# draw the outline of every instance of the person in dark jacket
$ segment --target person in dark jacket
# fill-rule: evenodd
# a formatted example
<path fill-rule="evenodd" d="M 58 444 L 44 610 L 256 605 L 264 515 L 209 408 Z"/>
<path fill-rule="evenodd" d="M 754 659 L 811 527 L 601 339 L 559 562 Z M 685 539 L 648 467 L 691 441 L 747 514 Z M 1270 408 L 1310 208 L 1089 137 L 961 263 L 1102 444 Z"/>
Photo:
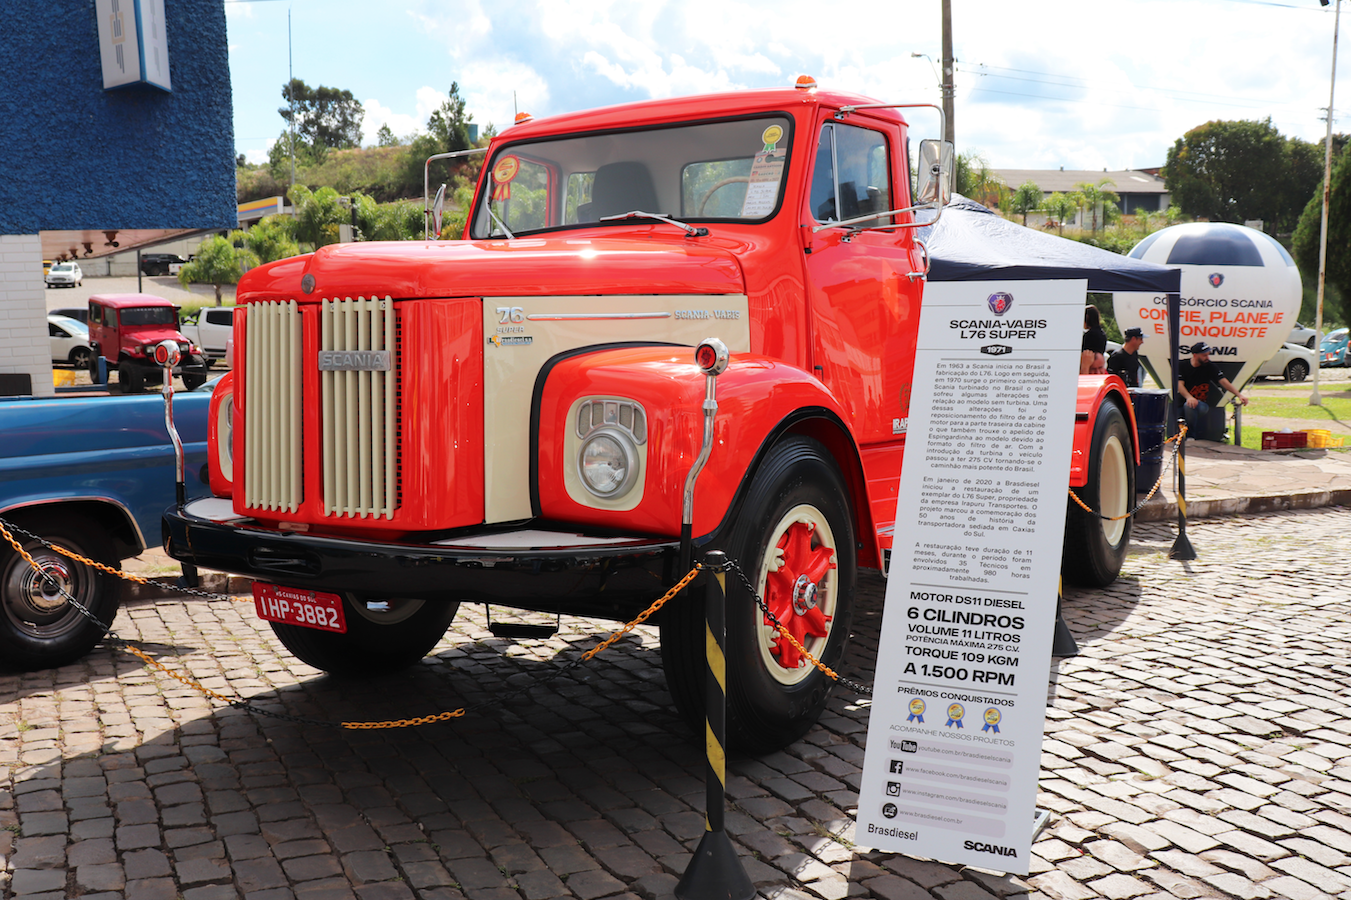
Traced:
<path fill-rule="evenodd" d="M 1190 360 L 1180 361 L 1178 366 L 1179 376 L 1178 384 L 1179 396 L 1185 400 L 1184 415 L 1191 439 L 1213 440 L 1206 430 L 1211 404 L 1220 402 L 1224 393 L 1211 397 L 1211 385 L 1216 384 L 1226 391 L 1235 395 L 1235 402 L 1245 406 L 1249 403 L 1247 397 L 1233 386 L 1230 382 L 1210 360 L 1211 347 L 1204 342 L 1198 342 L 1190 347 Z"/>
<path fill-rule="evenodd" d="M 1085 309 L 1084 324 L 1085 328 L 1081 348 L 1080 374 L 1101 374 L 1106 372 L 1105 356 L 1107 337 L 1100 323 L 1100 313 L 1094 305 L 1088 305 Z"/>
<path fill-rule="evenodd" d="M 1140 364 L 1138 353 L 1144 339 L 1142 328 L 1134 327 L 1124 331 L 1125 341 L 1121 349 L 1113 353 L 1107 360 L 1106 367 L 1108 372 L 1119 376 L 1129 388 L 1140 388 L 1139 380 Z"/>

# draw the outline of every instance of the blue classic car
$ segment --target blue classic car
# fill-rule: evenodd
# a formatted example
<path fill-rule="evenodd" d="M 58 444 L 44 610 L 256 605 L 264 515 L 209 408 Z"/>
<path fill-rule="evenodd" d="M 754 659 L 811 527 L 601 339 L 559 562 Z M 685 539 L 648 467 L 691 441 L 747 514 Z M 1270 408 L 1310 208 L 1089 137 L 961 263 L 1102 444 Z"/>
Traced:
<path fill-rule="evenodd" d="M 1327 334 L 1321 342 L 1319 350 L 1319 367 L 1345 367 L 1351 364 L 1351 360 L 1348 359 L 1348 328 L 1341 328 Z"/>
<path fill-rule="evenodd" d="M 161 543 L 161 513 L 175 501 L 175 454 L 166 428 L 163 398 L 152 396 L 75 396 L 51 398 L 4 398 L 0 409 L 0 522 L 115 569 L 122 561 Z M 120 604 L 121 580 L 58 554 L 30 535 L 13 534 L 54 581 L 44 580 L 0 534 L 0 669 L 29 670 L 63 665 L 82 657 L 98 642 L 104 631 L 80 614 L 61 593 L 65 590 L 103 622 L 111 624 Z M 207 494 L 197 475 L 206 460 L 207 418 L 212 382 L 195 391 L 175 395 L 175 424 L 185 447 L 187 494 Z"/>

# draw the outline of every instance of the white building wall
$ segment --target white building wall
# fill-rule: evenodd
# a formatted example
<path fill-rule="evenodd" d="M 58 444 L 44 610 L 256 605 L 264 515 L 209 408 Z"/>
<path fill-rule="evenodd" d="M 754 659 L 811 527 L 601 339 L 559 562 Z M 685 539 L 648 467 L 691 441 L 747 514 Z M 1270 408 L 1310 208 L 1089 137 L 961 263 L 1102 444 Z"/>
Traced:
<path fill-rule="evenodd" d="M 0 235 L 0 372 L 30 374 L 34 396 L 51 396 L 55 393 L 46 318 L 46 307 L 40 236 L 34 235 Z"/>

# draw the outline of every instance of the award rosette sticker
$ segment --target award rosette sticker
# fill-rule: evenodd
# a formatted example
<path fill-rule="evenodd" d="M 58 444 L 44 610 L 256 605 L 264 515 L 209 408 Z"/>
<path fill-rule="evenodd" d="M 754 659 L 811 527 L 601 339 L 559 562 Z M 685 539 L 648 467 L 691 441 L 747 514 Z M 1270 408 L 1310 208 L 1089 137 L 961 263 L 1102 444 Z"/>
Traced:
<path fill-rule="evenodd" d="M 868 847 L 1018 874 L 1028 873 L 1066 508 L 1086 285 L 1085 281 L 930 282 L 921 311 L 905 450 L 859 803 L 856 843 Z"/>
<path fill-rule="evenodd" d="M 520 170 L 520 163 L 517 157 L 508 155 L 502 158 L 495 164 L 492 170 L 492 175 L 494 186 L 491 199 L 499 201 L 509 200 L 511 196 L 510 184 L 516 177 Z"/>

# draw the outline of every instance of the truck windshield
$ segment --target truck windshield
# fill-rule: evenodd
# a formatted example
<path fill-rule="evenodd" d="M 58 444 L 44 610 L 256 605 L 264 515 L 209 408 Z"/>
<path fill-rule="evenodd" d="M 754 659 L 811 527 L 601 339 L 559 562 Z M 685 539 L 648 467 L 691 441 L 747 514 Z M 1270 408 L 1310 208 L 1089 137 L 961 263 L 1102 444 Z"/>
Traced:
<path fill-rule="evenodd" d="M 554 138 L 510 144 L 499 149 L 492 160 L 470 231 L 471 238 L 506 237 L 503 226 L 514 236 L 558 228 L 593 226 L 606 217 L 634 211 L 657 213 L 682 220 L 761 221 L 774 215 L 781 203 L 792 136 L 791 120 L 783 115 L 757 118 Z"/>
<path fill-rule="evenodd" d="M 120 311 L 120 322 L 123 327 L 150 325 L 177 325 L 176 309 L 169 306 L 159 307 L 127 308 Z"/>

